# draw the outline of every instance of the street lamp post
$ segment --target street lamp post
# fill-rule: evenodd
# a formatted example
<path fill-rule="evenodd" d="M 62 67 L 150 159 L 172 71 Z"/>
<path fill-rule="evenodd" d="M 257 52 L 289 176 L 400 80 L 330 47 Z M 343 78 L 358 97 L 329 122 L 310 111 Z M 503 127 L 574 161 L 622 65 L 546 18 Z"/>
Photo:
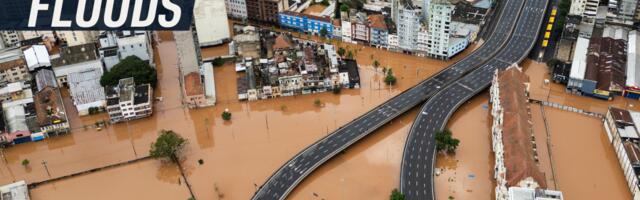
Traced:
<path fill-rule="evenodd" d="M 47 161 L 43 160 L 42 160 L 41 164 L 43 165 L 49 177 L 50 179 L 51 177 L 51 175 L 47 165 Z"/>

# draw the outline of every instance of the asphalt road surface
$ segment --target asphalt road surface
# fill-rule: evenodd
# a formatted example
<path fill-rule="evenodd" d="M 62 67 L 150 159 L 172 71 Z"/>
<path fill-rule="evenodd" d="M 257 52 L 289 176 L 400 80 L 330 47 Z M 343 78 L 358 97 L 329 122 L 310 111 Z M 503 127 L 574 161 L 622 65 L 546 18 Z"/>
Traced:
<path fill-rule="evenodd" d="M 528 54 L 535 43 L 542 23 L 548 0 L 526 0 L 516 27 L 511 38 L 505 47 L 488 62 L 460 79 L 449 85 L 427 101 L 422 108 L 410 130 L 405 147 L 401 170 L 401 190 L 409 200 L 435 200 L 433 178 L 433 168 L 435 160 L 435 132 L 444 129 L 448 120 L 459 106 L 489 86 L 491 82 L 496 69 L 502 70 L 515 63 L 521 62 Z M 524 0 L 519 0 L 507 3 L 521 4 Z"/>
<path fill-rule="evenodd" d="M 501 10 L 495 30 L 491 37 L 478 49 L 460 61 L 448 67 L 437 74 L 396 96 L 340 128 L 306 148 L 283 165 L 261 186 L 252 199 L 259 200 L 285 199 L 288 194 L 305 178 L 315 169 L 340 152 L 398 116 L 428 99 L 447 86 L 490 61 L 508 42 L 525 0 L 505 0 Z"/>

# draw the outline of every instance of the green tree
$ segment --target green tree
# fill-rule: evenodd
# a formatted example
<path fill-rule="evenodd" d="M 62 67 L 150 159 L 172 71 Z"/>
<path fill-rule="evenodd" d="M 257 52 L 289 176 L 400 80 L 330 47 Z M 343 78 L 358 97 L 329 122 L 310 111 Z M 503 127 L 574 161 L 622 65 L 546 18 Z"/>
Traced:
<path fill-rule="evenodd" d="M 457 148 L 460 142 L 458 139 L 452 137 L 452 133 L 448 130 L 442 130 L 437 132 L 435 137 L 436 141 L 436 148 L 438 152 L 440 152 L 444 151 L 448 153 L 454 153 Z"/>
<path fill-rule="evenodd" d="M 373 65 L 373 66 L 376 70 L 377 71 L 378 67 L 379 69 L 380 63 L 378 60 L 374 60 Z"/>
<path fill-rule="evenodd" d="M 133 77 L 137 84 L 145 84 L 149 83 L 153 87 L 155 87 L 157 80 L 157 71 L 146 62 L 135 56 L 129 56 L 115 65 L 113 67 L 110 71 L 104 73 L 99 81 L 102 86 L 113 86 L 117 85 L 120 79 L 125 78 Z"/>
<path fill-rule="evenodd" d="M 393 73 L 392 69 L 387 69 L 386 74 L 386 76 L 384 80 L 385 83 L 390 86 L 395 85 L 395 84 L 397 81 L 396 77 L 393 74 Z"/>
<path fill-rule="evenodd" d="M 329 6 L 330 4 L 331 3 L 327 0 L 322 0 L 321 4 L 325 6 Z"/>
<path fill-rule="evenodd" d="M 219 58 L 215 58 L 212 62 L 212 65 L 215 66 L 220 66 L 224 64 L 225 62 L 221 57 L 217 57 Z"/>
<path fill-rule="evenodd" d="M 229 112 L 225 110 L 226 111 L 222 112 L 221 116 L 223 119 L 223 120 L 227 121 L 231 120 L 232 114 Z"/>
<path fill-rule="evenodd" d="M 348 5 L 344 4 L 343 3 L 340 7 L 340 11 L 343 12 L 348 12 L 350 8 L 349 7 Z"/>
<path fill-rule="evenodd" d="M 325 37 L 329 36 L 328 35 L 328 31 L 324 25 L 320 30 L 320 32 L 319 30 L 320 36 Z"/>
<path fill-rule="evenodd" d="M 320 99 L 316 99 L 314 101 L 314 105 L 317 107 L 319 107 L 323 104 L 322 103 Z"/>
<path fill-rule="evenodd" d="M 21 163 L 24 167 L 26 167 L 30 164 L 30 160 L 26 159 L 23 159 Z"/>
<path fill-rule="evenodd" d="M 346 51 L 344 48 L 340 47 L 337 51 L 337 54 L 342 57 L 345 55 Z"/>
<path fill-rule="evenodd" d="M 187 142 L 187 140 L 183 138 L 172 130 L 161 130 L 156 142 L 151 143 L 150 156 L 156 159 L 168 159 L 175 163 L 179 163 L 178 155 L 182 149 L 183 149 Z"/>
<path fill-rule="evenodd" d="M 341 87 L 339 86 L 334 86 L 332 90 L 333 93 L 336 94 L 340 94 L 341 92 Z"/>
<path fill-rule="evenodd" d="M 405 195 L 401 193 L 398 189 L 394 189 L 394 191 L 393 189 L 390 196 L 390 200 L 403 200 L 405 199 Z"/>
<path fill-rule="evenodd" d="M 354 55 L 352 51 L 350 49 L 347 54 L 347 58 L 349 59 L 353 59 L 354 57 Z"/>

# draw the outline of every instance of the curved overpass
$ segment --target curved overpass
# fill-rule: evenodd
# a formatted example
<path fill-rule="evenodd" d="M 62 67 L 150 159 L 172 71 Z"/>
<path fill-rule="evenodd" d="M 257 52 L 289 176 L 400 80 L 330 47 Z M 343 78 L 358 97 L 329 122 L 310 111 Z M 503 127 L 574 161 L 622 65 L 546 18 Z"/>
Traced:
<path fill-rule="evenodd" d="M 254 195 L 252 199 L 257 200 L 285 199 L 290 192 L 305 178 L 318 167 L 337 154 L 390 121 L 433 96 L 439 91 L 470 72 L 488 62 L 507 42 L 521 9 L 521 4 L 510 3 L 500 7 L 501 11 L 496 29 L 489 39 L 478 49 L 466 57 L 413 87 L 392 98 L 312 144 L 296 155 L 273 173 Z M 509 2 L 524 1 L 522 0 L 505 0 Z"/>
<path fill-rule="evenodd" d="M 425 200 L 434 199 L 433 168 L 435 160 L 435 132 L 444 129 L 448 120 L 459 106 L 486 88 L 490 84 L 496 69 L 504 69 L 511 65 L 522 61 L 534 45 L 542 23 L 548 0 L 526 0 L 517 25 L 507 45 L 487 63 L 446 87 L 426 102 L 423 106 L 412 126 L 405 146 L 401 170 L 400 190 L 406 195 L 407 199 Z"/>

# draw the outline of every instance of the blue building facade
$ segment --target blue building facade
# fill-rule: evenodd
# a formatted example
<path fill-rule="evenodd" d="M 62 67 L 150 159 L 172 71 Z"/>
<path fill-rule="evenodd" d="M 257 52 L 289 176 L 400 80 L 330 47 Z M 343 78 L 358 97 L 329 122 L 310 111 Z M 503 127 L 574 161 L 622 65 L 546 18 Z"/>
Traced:
<path fill-rule="evenodd" d="M 321 17 L 309 15 L 287 11 L 279 13 L 279 25 L 284 28 L 287 28 L 302 32 L 305 32 L 319 34 L 323 28 L 327 30 L 327 37 L 333 37 L 333 25 L 329 17 Z"/>

